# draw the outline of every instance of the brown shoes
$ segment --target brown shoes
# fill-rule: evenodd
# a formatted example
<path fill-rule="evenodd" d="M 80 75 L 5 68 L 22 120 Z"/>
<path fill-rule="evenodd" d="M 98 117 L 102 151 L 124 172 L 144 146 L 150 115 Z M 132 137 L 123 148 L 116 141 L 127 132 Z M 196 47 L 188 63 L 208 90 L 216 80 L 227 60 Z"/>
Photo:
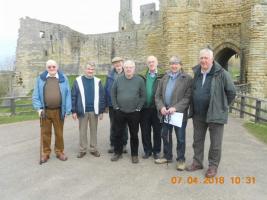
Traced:
<path fill-rule="evenodd" d="M 48 161 L 49 157 L 49 155 L 42 155 L 42 157 L 40 161 L 40 164 L 45 163 Z"/>
<path fill-rule="evenodd" d="M 81 158 L 85 156 L 86 154 L 86 152 L 79 152 L 77 156 L 77 158 Z"/>
<path fill-rule="evenodd" d="M 215 176 L 216 176 L 217 172 L 217 166 L 209 166 L 209 167 L 205 175 L 207 178 L 211 178 Z"/>
<path fill-rule="evenodd" d="M 97 150 L 89 153 L 96 157 L 100 157 L 100 154 Z"/>
<path fill-rule="evenodd" d="M 200 170 L 204 168 L 202 166 L 197 164 L 196 164 L 194 161 L 191 165 L 186 167 L 185 170 L 191 172 L 198 170 Z"/>
<path fill-rule="evenodd" d="M 62 161 L 65 161 L 69 158 L 63 153 L 58 153 L 56 156 L 58 159 Z"/>

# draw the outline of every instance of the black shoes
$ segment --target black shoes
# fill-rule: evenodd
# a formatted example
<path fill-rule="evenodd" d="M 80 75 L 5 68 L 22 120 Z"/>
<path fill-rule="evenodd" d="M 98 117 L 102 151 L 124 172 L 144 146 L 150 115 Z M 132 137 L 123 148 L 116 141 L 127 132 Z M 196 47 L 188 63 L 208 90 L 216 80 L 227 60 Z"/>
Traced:
<path fill-rule="evenodd" d="M 149 153 L 145 153 L 142 158 L 145 159 L 147 159 L 153 154 Z"/>
<path fill-rule="evenodd" d="M 132 163 L 135 164 L 139 163 L 139 161 L 138 156 L 132 156 Z"/>
<path fill-rule="evenodd" d="M 122 158 L 122 155 L 120 154 L 116 154 L 116 153 L 111 157 L 111 161 L 117 161 Z"/>

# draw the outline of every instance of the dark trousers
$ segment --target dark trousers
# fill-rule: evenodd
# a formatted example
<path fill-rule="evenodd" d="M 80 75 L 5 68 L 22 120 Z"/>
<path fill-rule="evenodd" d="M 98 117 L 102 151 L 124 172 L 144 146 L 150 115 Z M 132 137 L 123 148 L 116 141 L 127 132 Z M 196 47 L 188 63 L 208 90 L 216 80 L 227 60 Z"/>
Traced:
<path fill-rule="evenodd" d="M 142 137 L 142 141 L 145 154 L 159 154 L 161 151 L 161 124 L 159 120 L 157 110 L 154 108 L 145 108 L 141 110 L 140 124 Z M 151 128 L 153 128 L 153 145 L 152 147 L 151 136 Z"/>
<path fill-rule="evenodd" d="M 208 156 L 209 166 L 216 166 L 218 167 L 221 157 L 222 143 L 223 136 L 224 124 L 212 123 L 208 123 L 194 119 L 193 118 L 194 134 L 193 138 L 194 140 L 193 144 L 194 154 L 194 162 L 202 166 L 204 155 L 204 146 L 206 133 L 208 128 L 209 128 L 210 136 L 210 146 Z"/>
<path fill-rule="evenodd" d="M 137 156 L 138 154 L 138 148 L 139 144 L 138 135 L 139 128 L 140 112 L 137 112 L 125 113 L 121 111 L 115 111 L 115 135 L 114 152 L 117 154 L 122 154 L 123 148 L 123 136 L 126 124 L 127 126 L 128 124 L 130 135 L 130 139 L 131 155 L 133 156 Z"/>
<path fill-rule="evenodd" d="M 113 146 L 114 146 L 115 140 L 115 129 L 114 114 L 115 111 L 114 111 L 113 107 L 109 107 L 109 111 L 110 125 L 110 145 Z M 124 130 L 123 137 L 123 145 L 127 145 L 128 135 L 128 129 L 126 125 Z"/>
<path fill-rule="evenodd" d="M 174 127 L 174 129 L 176 134 L 177 144 L 177 149 L 176 147 L 177 155 L 177 161 L 185 161 L 185 154 L 186 140 L 186 136 L 185 138 L 186 131 L 187 121 L 185 121 L 182 123 L 182 127 L 178 127 L 165 123 L 163 123 L 162 131 L 163 147 L 164 158 L 165 158 L 168 160 L 172 160 L 173 155 L 172 152 L 172 131 Z"/>

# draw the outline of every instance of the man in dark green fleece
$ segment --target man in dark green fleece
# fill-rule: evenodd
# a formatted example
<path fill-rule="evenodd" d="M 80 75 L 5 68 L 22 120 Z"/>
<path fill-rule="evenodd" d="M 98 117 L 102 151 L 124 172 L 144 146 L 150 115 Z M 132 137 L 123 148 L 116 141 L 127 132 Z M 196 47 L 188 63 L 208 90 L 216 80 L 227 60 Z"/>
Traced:
<path fill-rule="evenodd" d="M 145 95 L 145 84 L 143 79 L 139 76 L 135 74 L 135 64 L 132 60 L 127 60 L 124 64 L 124 75 L 117 78 L 112 86 L 112 90 L 111 95 L 113 107 L 115 111 L 115 120 L 114 118 L 115 126 L 115 135 L 114 154 L 110 161 L 116 161 L 122 157 L 123 143 L 123 134 L 125 125 L 128 124 L 130 135 L 130 143 L 131 149 L 132 163 L 139 163 L 138 154 L 138 147 L 139 143 L 138 136 L 139 127 L 140 111 L 144 104 L 146 96 Z"/>
<path fill-rule="evenodd" d="M 199 64 L 193 68 L 194 73 L 193 90 L 193 98 L 191 110 L 191 114 L 193 119 L 194 135 L 193 147 L 194 151 L 193 163 L 187 167 L 187 171 L 194 171 L 203 169 L 204 146 L 207 129 L 209 129 L 210 135 L 210 146 L 208 155 L 209 167 L 205 175 L 208 178 L 216 176 L 221 156 L 224 125 L 227 123 L 228 113 L 228 107 L 235 98 L 236 93 L 234 85 L 228 72 L 221 67 L 218 63 L 213 60 L 213 51 L 207 48 L 200 50 Z"/>

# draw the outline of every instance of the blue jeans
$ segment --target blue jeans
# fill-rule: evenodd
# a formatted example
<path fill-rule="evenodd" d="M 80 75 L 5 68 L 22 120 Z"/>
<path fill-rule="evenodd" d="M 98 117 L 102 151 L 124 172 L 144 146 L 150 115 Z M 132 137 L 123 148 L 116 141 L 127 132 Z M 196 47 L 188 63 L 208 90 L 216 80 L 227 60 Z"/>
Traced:
<path fill-rule="evenodd" d="M 174 129 L 176 134 L 177 144 L 177 149 L 176 147 L 177 153 L 177 161 L 185 161 L 185 152 L 186 142 L 185 138 L 187 122 L 188 121 L 184 121 L 181 128 L 165 123 L 163 123 L 162 131 L 163 147 L 164 158 L 165 158 L 168 160 L 172 160 L 173 155 L 172 152 L 172 131 L 174 127 Z"/>

